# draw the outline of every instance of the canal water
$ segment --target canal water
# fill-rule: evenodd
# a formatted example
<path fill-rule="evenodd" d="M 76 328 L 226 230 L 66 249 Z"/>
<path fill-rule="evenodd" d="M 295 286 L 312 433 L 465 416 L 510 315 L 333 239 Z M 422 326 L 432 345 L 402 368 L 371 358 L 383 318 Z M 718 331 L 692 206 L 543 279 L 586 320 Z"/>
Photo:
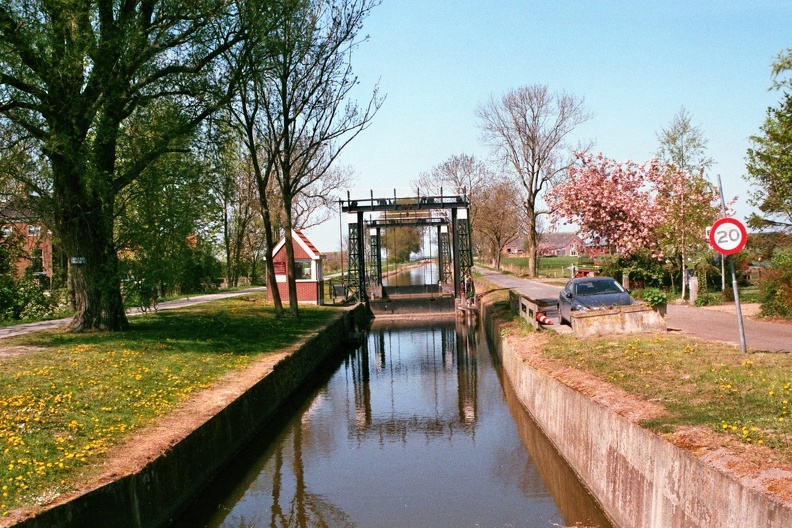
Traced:
<path fill-rule="evenodd" d="M 290 418 L 273 426 L 215 484 L 174 527 L 425 527 L 511 527 L 610 526 L 602 512 L 521 407 L 481 334 L 463 323 L 451 321 L 423 323 L 375 322 L 363 346 L 345 355 L 294 408 L 283 413 Z"/>
<path fill-rule="evenodd" d="M 398 286 L 435 285 L 438 283 L 438 269 L 435 261 L 424 263 L 421 265 L 414 266 L 389 275 L 385 275 L 382 280 L 384 286 Z"/>

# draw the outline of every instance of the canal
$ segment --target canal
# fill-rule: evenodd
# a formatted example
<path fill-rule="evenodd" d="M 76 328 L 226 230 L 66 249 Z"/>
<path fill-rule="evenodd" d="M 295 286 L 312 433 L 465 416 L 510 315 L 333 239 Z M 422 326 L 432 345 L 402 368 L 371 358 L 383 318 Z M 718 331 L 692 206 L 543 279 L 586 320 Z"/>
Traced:
<path fill-rule="evenodd" d="M 384 286 L 406 286 L 437 285 L 438 281 L 438 271 L 436 262 L 425 262 L 420 265 L 415 265 L 402 270 L 384 275 L 382 281 Z"/>
<path fill-rule="evenodd" d="M 270 427 L 173 527 L 421 527 L 511 527 L 610 526 L 604 515 L 518 403 L 480 332 L 450 320 L 424 323 L 375 322 L 362 346 L 346 355 L 322 376 L 315 387 L 285 412 L 283 421 Z"/>

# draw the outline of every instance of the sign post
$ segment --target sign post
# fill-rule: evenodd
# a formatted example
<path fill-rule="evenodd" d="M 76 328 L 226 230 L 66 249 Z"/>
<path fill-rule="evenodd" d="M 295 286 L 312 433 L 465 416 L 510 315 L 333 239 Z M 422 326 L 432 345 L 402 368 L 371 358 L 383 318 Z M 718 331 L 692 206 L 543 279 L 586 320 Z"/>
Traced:
<path fill-rule="evenodd" d="M 741 352 L 746 353 L 745 335 L 733 255 L 742 250 L 747 242 L 747 231 L 743 223 L 735 218 L 726 217 L 726 208 L 720 176 L 718 174 L 718 182 L 721 198 L 722 213 L 724 217 L 716 221 L 710 229 L 709 234 L 709 241 L 711 246 L 725 257 L 731 254 L 730 263 L 730 269 L 732 276 L 732 284 L 739 329 Z"/>

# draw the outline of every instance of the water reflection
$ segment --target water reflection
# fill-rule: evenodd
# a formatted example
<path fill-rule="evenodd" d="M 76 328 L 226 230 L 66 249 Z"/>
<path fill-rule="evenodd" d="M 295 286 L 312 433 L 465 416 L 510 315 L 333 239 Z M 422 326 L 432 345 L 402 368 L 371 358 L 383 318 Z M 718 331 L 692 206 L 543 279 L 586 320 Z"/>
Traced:
<path fill-rule="evenodd" d="M 219 508 L 201 514 L 201 504 L 177 526 L 248 527 L 509 526 L 532 527 L 560 526 L 594 518 L 590 515 L 562 512 L 542 479 L 543 470 L 532 461 L 509 411 L 493 360 L 480 336 L 468 327 L 451 322 L 405 327 L 395 323 L 374 325 L 364 346 L 347 356 L 326 384 L 314 393 L 272 440 L 267 440 L 245 475 L 235 477 L 237 486 L 228 492 Z M 575 493 L 573 503 L 586 498 Z M 214 499 L 202 499 L 203 507 Z"/>
<path fill-rule="evenodd" d="M 554 498 L 561 511 L 568 526 L 575 526 L 577 522 L 587 527 L 612 528 L 610 521 L 591 496 L 572 469 L 565 461 L 532 419 L 520 402 L 511 384 L 502 378 L 505 398 L 524 445 L 530 455 L 532 461 L 541 476 L 542 481 Z"/>
<path fill-rule="evenodd" d="M 448 324 L 426 327 L 424 332 L 414 333 L 415 322 L 407 328 L 398 328 L 395 322 L 388 327 L 374 328 L 359 353 L 351 356 L 349 362 L 354 397 L 355 419 L 355 436 L 360 442 L 373 435 L 383 441 L 405 441 L 411 433 L 419 433 L 428 437 L 442 437 L 454 431 L 474 426 L 476 419 L 477 372 L 473 356 L 475 348 L 468 350 L 469 336 L 458 339 L 454 326 Z M 456 408 L 447 405 L 449 396 L 457 396 Z M 456 382 L 456 391 L 451 385 Z"/>
<path fill-rule="evenodd" d="M 385 275 L 382 280 L 384 286 L 430 285 L 436 285 L 439 279 L 439 275 L 436 262 L 432 261 L 408 268 L 395 273 Z"/>

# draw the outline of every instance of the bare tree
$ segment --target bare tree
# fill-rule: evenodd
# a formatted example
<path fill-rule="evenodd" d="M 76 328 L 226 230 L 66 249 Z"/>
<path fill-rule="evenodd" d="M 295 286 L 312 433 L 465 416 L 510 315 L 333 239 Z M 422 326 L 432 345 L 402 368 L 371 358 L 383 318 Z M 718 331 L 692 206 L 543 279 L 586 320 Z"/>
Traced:
<path fill-rule="evenodd" d="M 297 229 L 304 230 L 321 224 L 330 219 L 337 205 L 337 191 L 350 186 L 353 179 L 353 174 L 350 168 L 333 166 L 328 169 L 322 178 L 317 179 L 305 188 L 296 196 L 292 206 L 293 225 Z"/>
<path fill-rule="evenodd" d="M 460 155 L 453 155 L 447 160 L 434 167 L 428 172 L 422 173 L 415 184 L 419 192 L 439 195 L 442 191 L 445 195 L 466 193 L 470 203 L 470 215 L 469 222 L 475 235 L 475 227 L 478 214 L 478 199 L 483 188 L 496 177 L 486 164 L 474 156 L 466 154 Z"/>
<path fill-rule="evenodd" d="M 463 154 L 459 155 L 453 155 L 427 172 L 422 173 L 415 184 L 417 188 L 428 193 L 439 195 L 441 191 L 445 194 L 461 193 L 464 189 L 469 193 L 484 186 L 492 177 L 492 173 L 486 164 L 472 155 Z"/>
<path fill-rule="evenodd" d="M 492 97 L 477 109 L 484 137 L 510 169 L 510 173 L 521 188 L 526 226 L 526 250 L 529 260 L 529 276 L 535 276 L 538 244 L 537 225 L 539 216 L 552 212 L 543 208 L 541 197 L 545 191 L 564 179 L 572 158 L 569 154 L 568 138 L 577 126 L 590 119 L 590 115 L 584 108 L 583 100 L 565 93 L 551 93 L 546 85 L 532 85 L 510 90 L 498 99 Z"/>
<path fill-rule="evenodd" d="M 474 245 L 479 253 L 486 252 L 489 242 L 485 235 L 477 228 L 482 191 L 497 177 L 486 163 L 471 155 L 462 154 L 452 156 L 429 171 L 421 174 L 415 184 L 419 192 L 439 195 L 441 192 L 445 194 L 466 194 L 470 204 L 470 210 L 469 221 Z M 449 211 L 444 210 L 438 213 L 447 216 Z"/>
<path fill-rule="evenodd" d="M 264 258 L 266 266 L 267 282 L 271 285 L 277 285 L 274 266 L 273 253 L 275 242 L 275 227 L 278 217 L 279 205 L 273 192 L 275 181 L 274 177 L 276 162 L 279 150 L 279 143 L 268 141 L 266 112 L 263 108 L 262 84 L 257 64 L 258 52 L 232 59 L 236 61 L 245 61 L 247 74 L 245 81 L 241 85 L 237 96 L 230 106 L 230 112 L 235 122 L 235 127 L 247 153 L 251 169 L 255 179 L 264 236 Z M 271 286 L 269 294 L 273 300 L 276 317 L 282 317 L 283 311 L 279 289 Z"/>
<path fill-rule="evenodd" d="M 479 214 L 479 219 L 475 226 L 480 237 L 484 242 L 485 252 L 495 267 L 500 270 L 501 253 L 504 247 L 520 235 L 524 226 L 523 218 L 524 212 L 519 196 L 519 192 L 514 181 L 504 178 L 498 178 L 486 184 L 481 190 L 477 207 Z"/>
<path fill-rule="evenodd" d="M 294 253 L 291 230 L 294 224 L 294 205 L 298 196 L 327 177 L 333 163 L 346 145 L 368 126 L 382 103 L 376 89 L 364 108 L 348 100 L 353 89 L 358 83 L 349 63 L 351 53 L 358 44 L 358 32 L 377 0 L 278 0 L 270 7 L 277 15 L 278 24 L 273 36 L 266 41 L 267 65 L 260 79 L 266 117 L 266 150 L 275 163 L 275 174 L 281 191 L 285 217 L 284 229 L 290 314 L 299 315 L 294 270 Z"/>

